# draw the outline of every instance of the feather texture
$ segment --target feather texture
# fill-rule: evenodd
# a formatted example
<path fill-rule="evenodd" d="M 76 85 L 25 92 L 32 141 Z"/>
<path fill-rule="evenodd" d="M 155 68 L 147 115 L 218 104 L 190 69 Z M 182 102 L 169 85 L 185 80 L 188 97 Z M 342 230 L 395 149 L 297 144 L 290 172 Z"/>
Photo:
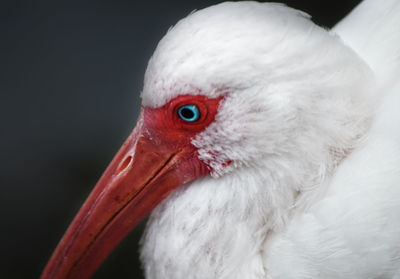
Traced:
<path fill-rule="evenodd" d="M 248 2 L 224 3 L 193 13 L 173 27 L 161 41 L 149 63 L 142 96 L 144 106 L 158 107 L 180 94 L 203 94 L 211 97 L 226 96 L 214 123 L 193 140 L 201 159 L 215 170 L 213 175 L 193 182 L 177 190 L 153 211 L 143 240 L 142 257 L 147 278 L 271 278 L 394 278 L 400 274 L 400 159 L 399 104 L 398 61 L 399 43 L 400 2 L 387 0 L 377 11 L 373 24 L 369 21 L 371 12 L 381 1 L 368 0 L 330 32 L 313 24 L 307 15 L 279 4 Z M 228 159 L 233 162 L 228 168 L 224 164 Z M 387 15 L 381 25 L 380 14 Z"/>

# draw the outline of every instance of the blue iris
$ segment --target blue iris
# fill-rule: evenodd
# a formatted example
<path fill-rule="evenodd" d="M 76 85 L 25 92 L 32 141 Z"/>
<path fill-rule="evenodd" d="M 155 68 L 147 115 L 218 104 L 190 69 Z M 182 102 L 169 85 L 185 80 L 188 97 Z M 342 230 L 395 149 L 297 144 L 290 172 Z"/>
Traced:
<path fill-rule="evenodd" d="M 199 119 L 200 117 L 200 113 L 198 107 L 195 105 L 184 105 L 178 109 L 178 113 L 179 117 L 185 121 L 189 122 L 193 122 Z"/>

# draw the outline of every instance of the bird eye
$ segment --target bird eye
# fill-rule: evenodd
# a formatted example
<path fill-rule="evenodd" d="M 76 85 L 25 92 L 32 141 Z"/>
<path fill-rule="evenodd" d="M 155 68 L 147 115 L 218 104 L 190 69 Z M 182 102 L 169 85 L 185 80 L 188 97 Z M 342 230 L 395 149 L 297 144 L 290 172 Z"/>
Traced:
<path fill-rule="evenodd" d="M 189 122 L 193 122 L 199 119 L 200 117 L 200 113 L 198 107 L 195 105 L 183 105 L 185 106 L 181 106 L 178 110 L 178 116 L 185 121 Z"/>

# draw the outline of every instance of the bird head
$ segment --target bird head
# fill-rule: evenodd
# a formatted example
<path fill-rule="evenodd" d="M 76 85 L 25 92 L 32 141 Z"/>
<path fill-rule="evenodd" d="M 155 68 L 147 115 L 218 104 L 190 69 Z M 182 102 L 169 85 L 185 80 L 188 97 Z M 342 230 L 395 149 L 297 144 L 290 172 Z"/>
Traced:
<path fill-rule="evenodd" d="M 142 109 L 135 128 L 102 176 L 63 237 L 41 278 L 89 278 L 105 258 L 132 228 L 174 190 L 202 176 L 211 175 L 216 179 L 241 169 L 252 168 L 262 170 L 279 161 L 298 174 L 300 184 L 311 176 L 319 176 L 321 167 L 329 170 L 354 144 L 362 135 L 368 124 L 369 106 L 364 100 L 371 84 L 371 73 L 366 64 L 335 35 L 313 24 L 308 15 L 278 4 L 263 4 L 253 2 L 225 3 L 193 13 L 176 24 L 159 43 L 148 65 L 142 95 Z M 310 172 L 302 173 L 302 168 L 308 168 Z"/>

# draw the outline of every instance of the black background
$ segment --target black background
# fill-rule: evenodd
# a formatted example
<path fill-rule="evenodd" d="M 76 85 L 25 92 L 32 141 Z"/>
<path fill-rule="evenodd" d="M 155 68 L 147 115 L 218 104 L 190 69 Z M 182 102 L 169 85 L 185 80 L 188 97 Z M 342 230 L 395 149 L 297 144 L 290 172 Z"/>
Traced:
<path fill-rule="evenodd" d="M 0 112 L 1 126 L 0 195 L 1 231 L 0 278 L 37 278 L 60 238 L 71 220 L 122 142 L 134 126 L 140 105 L 139 95 L 146 65 L 158 41 L 175 22 L 195 9 L 201 9 L 219 1 L 158 1 L 141 2 L 122 0 L 76 1 L 30 1 L 26 0 L 0 4 Z M 98 271 L 94 278 L 142 278 L 138 256 L 138 242 L 143 229 L 143 222 L 120 245 Z M 331 26 L 353 8 L 360 1 L 354 0 L 305 1 L 285 1 L 289 5 L 303 10 L 312 15 L 315 22 L 327 27 Z"/>

